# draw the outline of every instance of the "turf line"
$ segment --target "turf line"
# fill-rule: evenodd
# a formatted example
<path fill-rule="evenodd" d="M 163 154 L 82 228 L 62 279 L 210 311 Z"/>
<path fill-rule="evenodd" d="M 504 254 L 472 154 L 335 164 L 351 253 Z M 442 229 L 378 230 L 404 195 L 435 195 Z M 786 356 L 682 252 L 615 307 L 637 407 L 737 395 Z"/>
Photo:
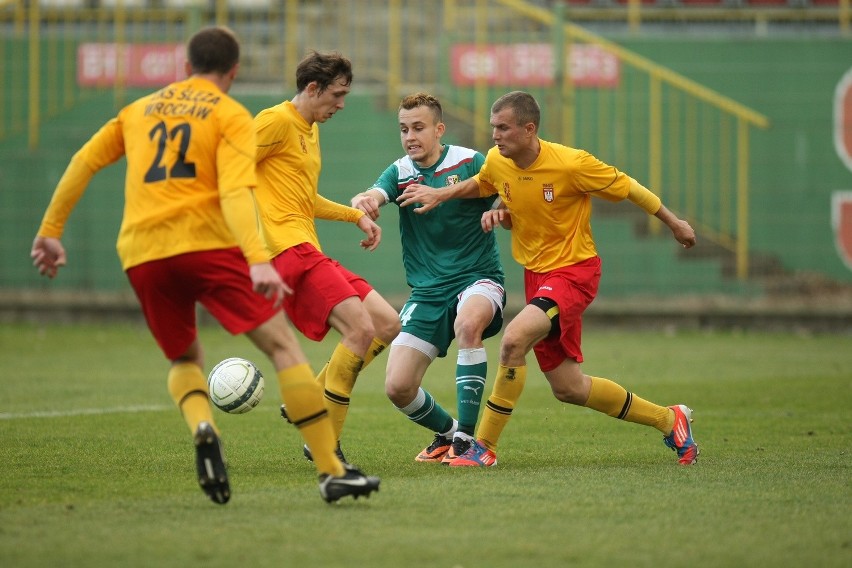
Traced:
<path fill-rule="evenodd" d="M 125 406 L 108 408 L 78 409 L 59 411 L 39 411 L 24 413 L 10 413 L 0 412 L 0 420 L 32 419 L 70 417 L 76 416 L 147 412 L 156 412 L 168 410 L 172 410 L 174 406 L 166 405 L 139 405 L 137 406 Z"/>

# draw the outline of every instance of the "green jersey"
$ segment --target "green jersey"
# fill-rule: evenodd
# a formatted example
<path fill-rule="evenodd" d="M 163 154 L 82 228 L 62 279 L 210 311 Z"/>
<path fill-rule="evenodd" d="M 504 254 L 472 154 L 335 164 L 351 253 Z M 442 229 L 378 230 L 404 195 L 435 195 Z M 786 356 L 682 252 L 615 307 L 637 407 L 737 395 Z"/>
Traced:
<path fill-rule="evenodd" d="M 426 214 L 417 214 L 412 207 L 399 208 L 399 219 L 404 267 L 408 285 L 421 296 L 444 296 L 447 290 L 466 286 L 479 279 L 490 279 L 502 285 L 504 276 L 495 235 L 482 231 L 481 215 L 493 205 L 496 195 L 484 198 L 449 200 Z M 458 146 L 446 145 L 438 161 L 429 168 L 421 168 L 407 155 L 397 160 L 385 170 L 371 188 L 381 191 L 389 203 L 394 203 L 407 186 L 416 183 L 438 188 L 473 177 L 484 163 L 484 155 L 474 150 Z"/>

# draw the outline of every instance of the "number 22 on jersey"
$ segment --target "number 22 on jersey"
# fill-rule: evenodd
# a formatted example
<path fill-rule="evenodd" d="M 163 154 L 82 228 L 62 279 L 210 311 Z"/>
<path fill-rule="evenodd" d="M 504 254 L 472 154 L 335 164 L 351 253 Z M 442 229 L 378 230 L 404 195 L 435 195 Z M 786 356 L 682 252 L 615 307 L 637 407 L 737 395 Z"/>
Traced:
<path fill-rule="evenodd" d="M 189 147 L 191 136 L 191 126 L 187 123 L 180 123 L 169 131 L 165 123 L 160 121 L 148 133 L 150 139 L 157 144 L 157 153 L 144 178 L 145 183 L 151 183 L 166 180 L 167 169 L 163 159 L 168 141 L 180 140 L 177 159 L 168 172 L 168 178 L 192 178 L 196 176 L 195 163 L 187 161 L 186 154 Z"/>

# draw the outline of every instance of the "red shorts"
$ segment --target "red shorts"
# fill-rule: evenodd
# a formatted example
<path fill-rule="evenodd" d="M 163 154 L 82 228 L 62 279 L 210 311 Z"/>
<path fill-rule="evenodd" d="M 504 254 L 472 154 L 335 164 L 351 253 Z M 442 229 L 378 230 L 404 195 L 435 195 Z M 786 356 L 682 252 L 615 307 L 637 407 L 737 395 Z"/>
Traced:
<path fill-rule="evenodd" d="M 321 341 L 330 329 L 328 321 L 330 313 L 335 306 L 347 298 L 357 296 L 362 300 L 374 289 L 363 278 L 346 269 L 338 262 L 326 256 L 309 243 L 302 243 L 286 250 L 273 259 L 272 263 L 286 284 L 292 288 L 293 294 L 286 297 L 284 303 L 285 312 L 295 327 L 308 338 L 315 341 Z"/>
<path fill-rule="evenodd" d="M 553 300 L 559 307 L 559 322 L 561 333 L 545 339 L 534 346 L 534 352 L 541 370 L 545 372 L 552 370 L 568 358 L 575 360 L 579 363 L 583 361 L 581 346 L 582 314 L 595 298 L 601 274 L 601 262 L 599 257 L 593 257 L 576 264 L 544 273 L 536 273 L 524 270 L 525 293 L 527 302 L 536 297 L 543 297 Z"/>
<path fill-rule="evenodd" d="M 200 303 L 232 334 L 244 333 L 256 328 L 271 318 L 276 312 L 272 301 L 253 291 L 247 263 L 240 249 L 232 248 L 188 253 L 144 263 L 128 269 L 126 274 L 139 300 L 149 328 L 158 344 L 169 360 L 174 360 L 185 353 L 197 336 L 196 302 Z"/>

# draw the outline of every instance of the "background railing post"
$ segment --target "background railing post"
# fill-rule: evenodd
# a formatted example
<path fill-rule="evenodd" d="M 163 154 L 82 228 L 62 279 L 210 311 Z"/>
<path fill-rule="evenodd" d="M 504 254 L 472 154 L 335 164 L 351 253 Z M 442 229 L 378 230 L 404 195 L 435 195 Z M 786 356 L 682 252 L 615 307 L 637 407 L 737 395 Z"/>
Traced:
<path fill-rule="evenodd" d="M 665 190 L 662 183 L 662 96 L 661 81 L 657 75 L 651 74 L 649 78 L 649 125 L 648 154 L 649 188 L 665 201 Z M 661 233 L 661 224 L 650 217 L 648 221 L 651 233 L 655 235 Z"/>
<path fill-rule="evenodd" d="M 744 281 L 748 278 L 749 268 L 749 132 L 748 122 L 741 116 L 738 120 L 737 145 L 738 149 L 737 168 L 737 223 L 736 246 L 736 270 L 738 279 Z"/>
<path fill-rule="evenodd" d="M 29 72 L 28 122 L 28 145 L 31 151 L 38 147 L 39 141 L 40 113 L 40 10 L 38 1 L 31 1 L 29 8 L 29 60 L 28 64 Z"/>
<path fill-rule="evenodd" d="M 400 0 L 390 0 L 388 8 L 388 71 L 386 84 L 387 102 L 388 111 L 397 109 L 397 100 L 400 95 L 400 77 L 402 72 L 401 55 L 402 50 L 401 31 L 401 11 Z"/>
<path fill-rule="evenodd" d="M 476 0 L 475 37 L 475 42 L 477 53 L 477 61 L 474 110 L 474 139 L 477 148 L 484 149 L 488 147 L 490 114 L 490 106 L 488 100 L 488 78 L 486 74 L 487 70 L 484 65 L 487 43 L 487 36 L 488 7 L 486 0 Z"/>

